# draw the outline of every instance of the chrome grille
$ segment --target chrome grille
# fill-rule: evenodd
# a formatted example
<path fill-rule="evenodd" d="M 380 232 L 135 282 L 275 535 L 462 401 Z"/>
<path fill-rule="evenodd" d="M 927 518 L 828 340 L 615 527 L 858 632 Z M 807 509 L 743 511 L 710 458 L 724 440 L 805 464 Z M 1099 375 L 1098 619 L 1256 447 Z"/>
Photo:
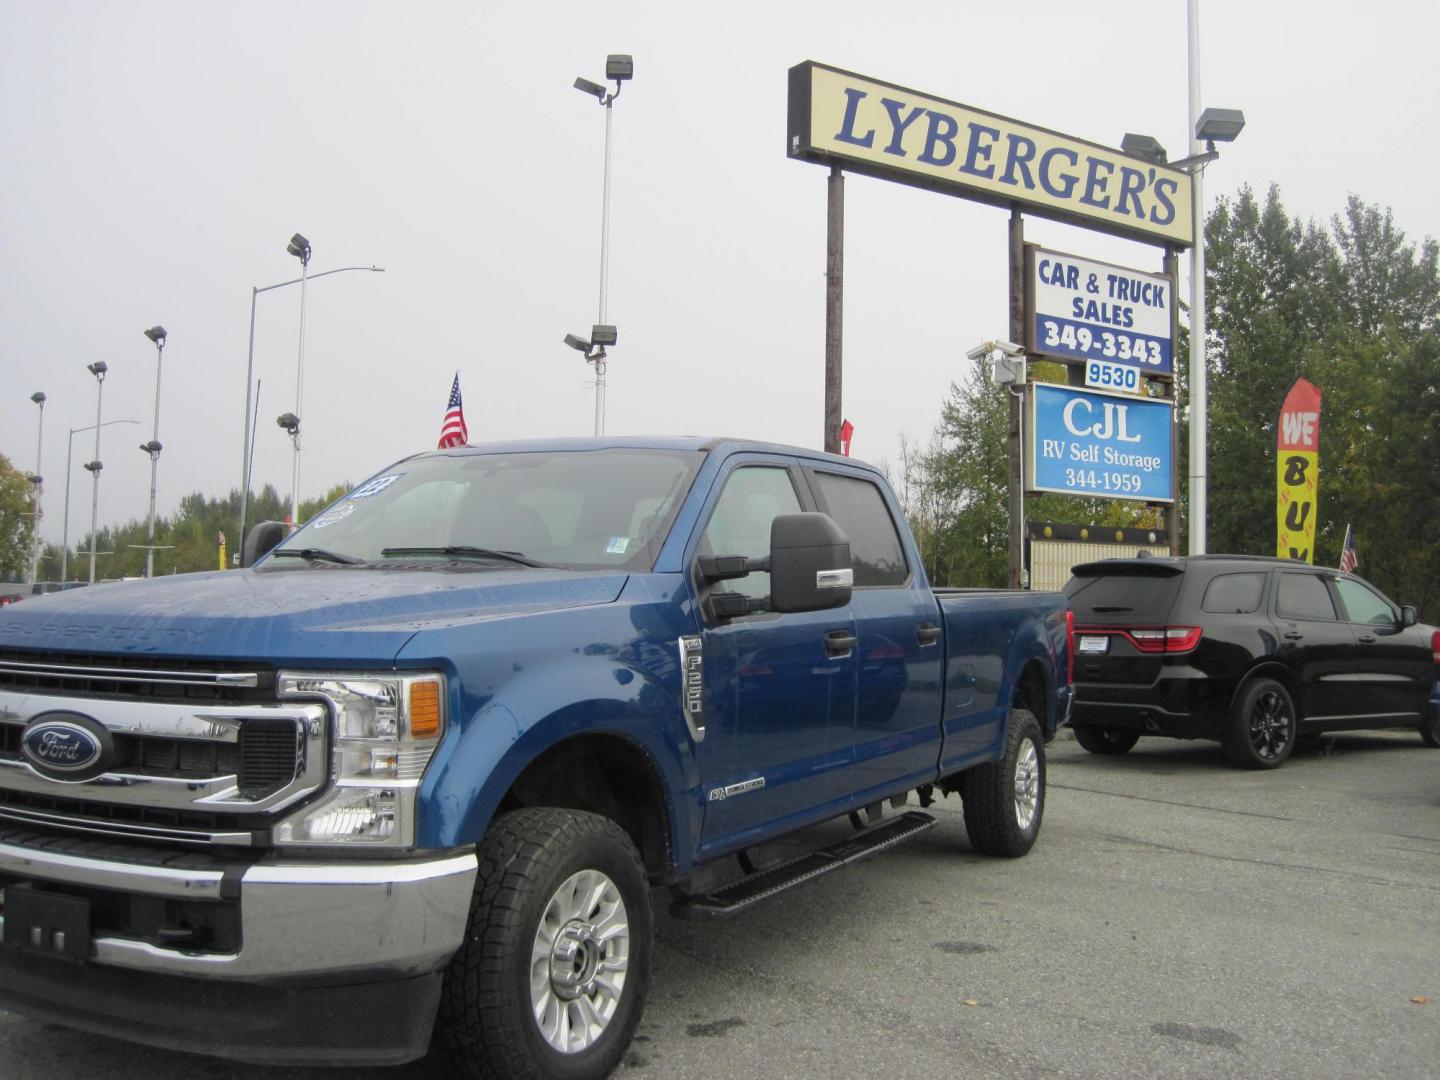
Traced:
<path fill-rule="evenodd" d="M 71 654 L 61 656 L 5 650 L 0 652 L 0 690 L 39 693 L 58 693 L 92 696 L 226 702 L 273 699 L 274 672 L 253 664 L 227 664 L 147 657 Z"/>
<path fill-rule="evenodd" d="M 327 709 L 316 702 L 257 701 L 258 684 L 214 680 L 215 672 L 158 663 L 143 668 L 97 669 L 92 663 L 24 667 L 8 656 L 0 658 L 0 821 L 91 835 L 192 844 L 251 845 L 264 842 L 278 814 L 325 787 L 329 768 Z M 23 728 L 33 717 L 50 712 L 75 712 L 108 729 L 112 740 L 98 777 L 68 783 L 48 777 L 27 761 L 21 743 Z M 196 686 L 228 695 L 243 690 L 248 700 L 227 702 L 206 694 L 198 701 L 188 695 Z M 87 694 L 106 683 L 144 691 L 95 697 Z M 14 682 L 64 684 L 64 692 L 17 688 Z"/>

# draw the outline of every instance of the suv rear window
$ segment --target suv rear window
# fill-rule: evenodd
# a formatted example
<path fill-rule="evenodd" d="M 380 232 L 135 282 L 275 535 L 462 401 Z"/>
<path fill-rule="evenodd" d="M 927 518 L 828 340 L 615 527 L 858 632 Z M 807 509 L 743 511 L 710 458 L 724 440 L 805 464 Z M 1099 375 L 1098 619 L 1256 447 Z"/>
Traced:
<path fill-rule="evenodd" d="M 1233 614 L 1252 613 L 1258 609 L 1262 595 L 1265 577 L 1264 573 L 1235 573 L 1216 576 L 1207 586 L 1202 602 L 1202 611 L 1209 613 Z"/>
<path fill-rule="evenodd" d="M 1184 575 L 1168 569 L 1160 573 L 1130 572 L 1105 573 L 1072 577 L 1066 586 L 1065 592 L 1076 615 L 1097 622 L 1114 619 L 1130 623 L 1137 620 L 1164 622 L 1174 603 Z"/>

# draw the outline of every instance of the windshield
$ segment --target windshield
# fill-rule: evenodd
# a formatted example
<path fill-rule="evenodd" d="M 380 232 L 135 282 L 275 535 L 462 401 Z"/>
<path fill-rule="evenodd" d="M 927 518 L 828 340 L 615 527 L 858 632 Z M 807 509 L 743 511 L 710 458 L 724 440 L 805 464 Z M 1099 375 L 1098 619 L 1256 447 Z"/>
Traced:
<path fill-rule="evenodd" d="M 354 489 L 292 535 L 271 554 L 287 566 L 447 562 L 489 568 L 547 565 L 576 569 L 649 569 L 704 454 L 685 451 L 611 449 L 607 450 L 433 456 L 404 461 Z"/>

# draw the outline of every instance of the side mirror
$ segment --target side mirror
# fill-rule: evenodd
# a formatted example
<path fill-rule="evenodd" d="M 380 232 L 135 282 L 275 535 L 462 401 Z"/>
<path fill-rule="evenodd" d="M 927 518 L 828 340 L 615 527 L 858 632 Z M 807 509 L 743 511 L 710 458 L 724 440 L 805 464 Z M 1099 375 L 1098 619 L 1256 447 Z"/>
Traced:
<path fill-rule="evenodd" d="M 255 525 L 246 536 L 243 546 L 242 563 L 243 567 L 250 567 L 283 540 L 287 534 L 287 527 L 283 522 L 265 521 Z"/>
<path fill-rule="evenodd" d="M 1401 624 L 1402 628 L 1413 626 L 1418 623 L 1418 611 L 1416 607 L 1412 605 L 1404 605 L 1401 610 Z"/>
<path fill-rule="evenodd" d="M 843 531 L 828 515 L 820 512 L 779 515 L 772 520 L 770 561 L 771 587 L 769 610 L 782 613 L 821 610 L 844 606 L 850 602 L 853 582 L 850 545 Z"/>

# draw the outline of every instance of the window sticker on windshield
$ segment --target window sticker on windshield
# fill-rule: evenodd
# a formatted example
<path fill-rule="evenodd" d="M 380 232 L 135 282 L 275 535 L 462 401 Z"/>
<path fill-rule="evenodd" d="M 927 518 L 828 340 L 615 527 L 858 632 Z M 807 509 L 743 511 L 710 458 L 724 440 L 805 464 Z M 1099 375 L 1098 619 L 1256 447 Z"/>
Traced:
<path fill-rule="evenodd" d="M 369 481 L 352 491 L 348 497 L 350 499 L 359 499 L 378 494 L 404 475 L 396 473 L 376 478 Z"/>
<path fill-rule="evenodd" d="M 353 503 L 346 502 L 325 512 L 313 521 L 314 527 L 318 529 L 337 523 L 350 515 L 356 508 Z"/>
<path fill-rule="evenodd" d="M 606 549 L 606 553 L 618 555 L 624 554 L 627 550 L 630 538 L 622 536 L 614 536 L 609 539 Z"/>

